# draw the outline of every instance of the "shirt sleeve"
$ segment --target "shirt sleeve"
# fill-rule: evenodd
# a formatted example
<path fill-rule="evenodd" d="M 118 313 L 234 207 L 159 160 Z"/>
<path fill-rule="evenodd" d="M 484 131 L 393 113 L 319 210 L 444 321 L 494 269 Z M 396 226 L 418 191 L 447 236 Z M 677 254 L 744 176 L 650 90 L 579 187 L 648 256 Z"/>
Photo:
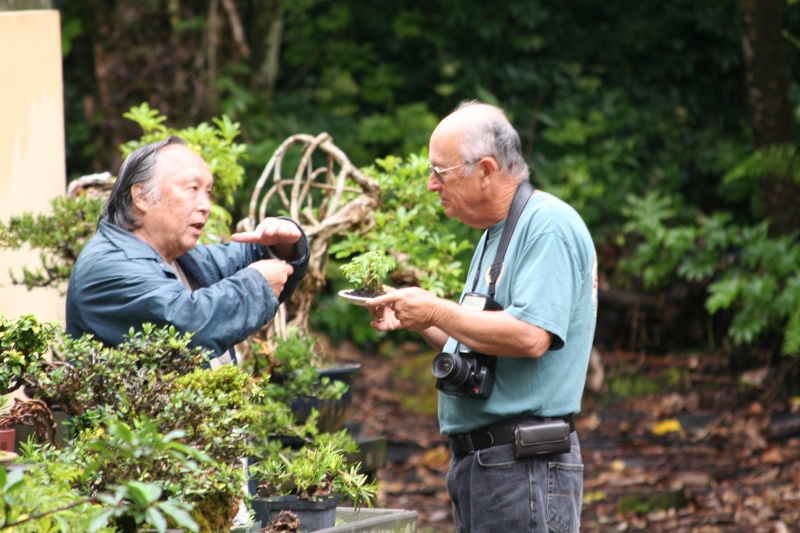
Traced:
<path fill-rule="evenodd" d="M 577 275 L 575 262 L 569 247 L 557 233 L 548 232 L 537 235 L 524 244 L 513 271 L 514 280 L 511 296 L 511 305 L 505 310 L 518 318 L 548 331 L 554 335 L 550 350 L 560 350 L 566 341 L 574 300 Z"/>

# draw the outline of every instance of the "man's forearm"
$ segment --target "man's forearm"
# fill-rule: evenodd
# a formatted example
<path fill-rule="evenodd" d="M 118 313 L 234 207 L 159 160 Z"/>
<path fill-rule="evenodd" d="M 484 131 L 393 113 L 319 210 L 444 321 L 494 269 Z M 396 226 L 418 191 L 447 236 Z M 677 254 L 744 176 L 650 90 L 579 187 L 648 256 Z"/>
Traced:
<path fill-rule="evenodd" d="M 431 327 L 427 329 L 419 332 L 425 341 L 433 348 L 440 353 L 449 337 L 449 336 L 437 327 Z"/>

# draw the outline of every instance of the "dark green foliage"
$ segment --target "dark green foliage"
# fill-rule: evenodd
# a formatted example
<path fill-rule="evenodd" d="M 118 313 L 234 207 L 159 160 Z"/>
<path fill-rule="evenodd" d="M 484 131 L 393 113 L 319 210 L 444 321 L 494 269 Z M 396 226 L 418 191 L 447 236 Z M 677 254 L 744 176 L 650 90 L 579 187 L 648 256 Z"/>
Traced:
<path fill-rule="evenodd" d="M 709 296 L 705 304 L 711 314 L 724 309 L 733 311 L 728 333 L 733 344 L 751 344 L 768 334 L 777 332 L 783 336 L 782 354 L 797 355 L 800 351 L 800 273 L 796 267 L 800 262 L 800 243 L 796 234 L 777 238 L 768 237 L 768 223 L 749 226 L 734 225 L 729 214 L 717 213 L 709 217 L 696 213 L 694 217 L 688 216 L 673 199 L 651 195 L 641 201 L 633 200 L 629 213 L 632 219 L 626 227 L 633 237 L 636 245 L 629 259 L 621 265 L 624 271 L 637 272 L 649 288 L 660 287 L 677 277 L 693 282 L 707 284 Z"/>
<path fill-rule="evenodd" d="M 396 264 L 394 259 L 381 250 L 372 250 L 355 256 L 348 264 L 339 267 L 348 280 L 353 284 L 356 289 L 361 289 L 371 294 L 376 295 L 384 294 L 383 286 L 390 271 L 395 268 Z"/>
<path fill-rule="evenodd" d="M 427 159 L 421 155 L 411 155 L 405 161 L 397 157 L 389 157 L 375 161 L 375 165 L 366 169 L 367 174 L 378 182 L 382 196 L 382 207 L 374 213 L 375 225 L 365 232 L 347 234 L 331 245 L 328 251 L 337 258 L 348 260 L 353 257 L 374 250 L 390 254 L 396 260 L 397 268 L 392 270 L 391 279 L 392 284 L 417 285 L 441 296 L 451 297 L 460 292 L 465 272 L 464 262 L 469 260 L 469 255 L 474 245 L 468 237 L 478 240 L 476 233 L 457 221 L 448 219 L 442 214 L 438 196 L 426 191 L 428 175 Z"/>
<path fill-rule="evenodd" d="M 48 215 L 27 213 L 11 217 L 7 223 L 0 219 L 0 232 L 6 233 L 8 248 L 19 249 L 26 247 L 40 251 L 42 267 L 32 270 L 24 267 L 21 280 L 12 274 L 15 283 L 25 284 L 29 289 L 36 286 L 51 286 L 64 290 L 78 256 L 86 242 L 95 232 L 102 206 L 102 200 L 86 196 L 76 197 L 56 197 L 52 203 L 53 213 Z"/>
<path fill-rule="evenodd" d="M 41 323 L 32 315 L 27 315 L 14 319 L 6 319 L 0 313 L 0 395 L 4 395 L 17 390 L 25 384 L 25 379 L 28 374 L 37 374 L 46 362 L 46 357 L 49 353 L 50 347 L 56 336 L 58 327 L 56 324 Z"/>

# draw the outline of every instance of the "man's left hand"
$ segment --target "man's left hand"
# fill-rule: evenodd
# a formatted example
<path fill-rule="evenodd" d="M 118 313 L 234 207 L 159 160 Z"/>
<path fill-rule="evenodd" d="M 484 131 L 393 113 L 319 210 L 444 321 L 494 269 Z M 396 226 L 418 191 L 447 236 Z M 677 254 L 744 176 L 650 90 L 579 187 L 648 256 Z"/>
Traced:
<path fill-rule="evenodd" d="M 414 331 L 421 331 L 433 326 L 434 319 L 438 307 L 442 301 L 432 293 L 417 287 L 410 287 L 396 290 L 369 300 L 365 303 L 374 318 L 371 325 L 380 331 L 390 331 L 395 329 L 404 328 Z"/>
<path fill-rule="evenodd" d="M 300 228 L 293 222 L 287 219 L 272 217 L 268 217 L 261 222 L 254 231 L 236 233 L 231 236 L 231 240 L 237 242 L 255 243 L 264 246 L 289 245 L 296 243 L 301 237 L 302 234 Z"/>

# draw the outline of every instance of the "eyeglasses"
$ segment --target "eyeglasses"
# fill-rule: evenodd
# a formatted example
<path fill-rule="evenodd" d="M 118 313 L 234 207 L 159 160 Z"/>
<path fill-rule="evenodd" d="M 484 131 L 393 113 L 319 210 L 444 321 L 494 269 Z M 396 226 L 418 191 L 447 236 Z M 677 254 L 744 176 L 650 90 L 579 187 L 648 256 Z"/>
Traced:
<path fill-rule="evenodd" d="M 476 162 L 472 161 L 470 162 L 466 162 L 460 165 L 455 166 L 443 169 L 438 168 L 438 166 L 433 165 L 429 165 L 429 170 L 434 176 L 437 181 L 442 184 L 444 183 L 444 179 L 441 175 L 447 172 L 473 164 Z"/>

